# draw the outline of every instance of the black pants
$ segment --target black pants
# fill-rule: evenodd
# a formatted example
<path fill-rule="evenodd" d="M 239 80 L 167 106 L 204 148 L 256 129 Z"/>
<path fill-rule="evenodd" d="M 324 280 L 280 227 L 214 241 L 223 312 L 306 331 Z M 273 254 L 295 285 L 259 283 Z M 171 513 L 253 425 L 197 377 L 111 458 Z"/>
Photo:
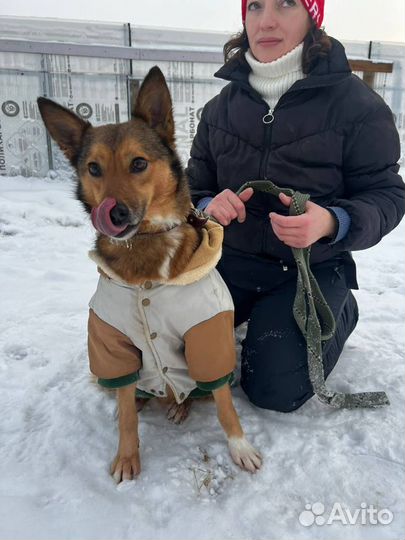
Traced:
<path fill-rule="evenodd" d="M 258 407 L 283 412 L 289 412 L 298 408 L 313 395 L 308 372 L 306 343 L 295 321 L 292 309 L 296 290 L 297 270 L 293 267 L 287 267 L 280 262 L 244 254 L 225 248 L 222 258 L 217 268 L 228 286 L 235 304 L 235 327 L 248 320 L 248 327 L 242 350 L 241 375 L 241 386 L 251 402 Z M 334 336 L 323 344 L 323 357 L 325 376 L 328 376 L 336 364 L 345 343 L 358 322 L 358 310 L 356 301 L 346 282 L 345 269 L 343 262 L 337 258 L 326 262 L 313 265 L 311 269 L 334 315 L 336 322 L 336 331 Z"/>

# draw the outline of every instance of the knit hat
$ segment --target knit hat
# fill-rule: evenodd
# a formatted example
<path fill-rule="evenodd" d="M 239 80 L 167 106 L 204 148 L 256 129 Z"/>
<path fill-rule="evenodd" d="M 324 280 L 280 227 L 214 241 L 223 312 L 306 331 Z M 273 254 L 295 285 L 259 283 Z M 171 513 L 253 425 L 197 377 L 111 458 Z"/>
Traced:
<path fill-rule="evenodd" d="M 325 0 L 301 0 L 302 4 L 316 24 L 319 29 L 323 21 L 324 13 L 324 6 Z M 242 0 L 242 20 L 245 24 L 247 4 L 247 0 Z"/>

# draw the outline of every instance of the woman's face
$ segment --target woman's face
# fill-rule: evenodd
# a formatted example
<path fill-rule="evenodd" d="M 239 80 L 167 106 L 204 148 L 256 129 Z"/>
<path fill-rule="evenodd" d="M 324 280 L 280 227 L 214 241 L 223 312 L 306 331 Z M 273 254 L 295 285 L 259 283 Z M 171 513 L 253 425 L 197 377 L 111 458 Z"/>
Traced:
<path fill-rule="evenodd" d="M 290 51 L 303 41 L 310 27 L 310 18 L 306 10 L 300 0 L 248 0 L 246 13 L 245 26 L 249 42 L 250 49 L 256 59 L 260 62 L 267 63 L 276 60 Z"/>

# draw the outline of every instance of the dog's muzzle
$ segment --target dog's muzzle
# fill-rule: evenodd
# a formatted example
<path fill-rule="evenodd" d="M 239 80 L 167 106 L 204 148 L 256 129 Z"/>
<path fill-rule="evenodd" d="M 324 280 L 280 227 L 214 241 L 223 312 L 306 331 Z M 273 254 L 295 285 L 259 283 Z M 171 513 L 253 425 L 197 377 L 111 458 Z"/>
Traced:
<path fill-rule="evenodd" d="M 91 209 L 91 218 L 93 226 L 101 233 L 110 237 L 118 237 L 123 234 L 130 225 L 131 217 L 129 209 L 123 203 L 117 203 L 116 199 L 110 197 L 103 200 L 103 202 L 97 207 Z"/>

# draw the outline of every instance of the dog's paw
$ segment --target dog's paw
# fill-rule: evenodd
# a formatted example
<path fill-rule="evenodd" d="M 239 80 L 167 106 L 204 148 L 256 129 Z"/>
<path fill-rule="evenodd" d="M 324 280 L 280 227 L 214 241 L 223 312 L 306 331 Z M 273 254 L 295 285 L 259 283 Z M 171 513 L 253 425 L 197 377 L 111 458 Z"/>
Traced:
<path fill-rule="evenodd" d="M 136 409 L 138 413 L 141 411 L 150 400 L 150 398 L 144 398 L 136 397 L 135 404 L 136 402 Z"/>
<path fill-rule="evenodd" d="M 239 467 L 252 473 L 254 473 L 261 468 L 262 462 L 262 457 L 259 452 L 252 447 L 245 437 L 230 437 L 228 440 L 229 451 L 233 460 Z"/>
<path fill-rule="evenodd" d="M 170 407 L 167 412 L 167 418 L 175 424 L 180 424 L 184 422 L 188 416 L 191 407 L 192 399 L 187 399 L 180 404 L 173 403 Z"/>
<path fill-rule="evenodd" d="M 140 459 L 139 451 L 137 450 L 131 455 L 121 455 L 118 453 L 111 466 L 110 472 L 117 484 L 124 480 L 131 480 L 135 478 L 141 471 Z"/>

